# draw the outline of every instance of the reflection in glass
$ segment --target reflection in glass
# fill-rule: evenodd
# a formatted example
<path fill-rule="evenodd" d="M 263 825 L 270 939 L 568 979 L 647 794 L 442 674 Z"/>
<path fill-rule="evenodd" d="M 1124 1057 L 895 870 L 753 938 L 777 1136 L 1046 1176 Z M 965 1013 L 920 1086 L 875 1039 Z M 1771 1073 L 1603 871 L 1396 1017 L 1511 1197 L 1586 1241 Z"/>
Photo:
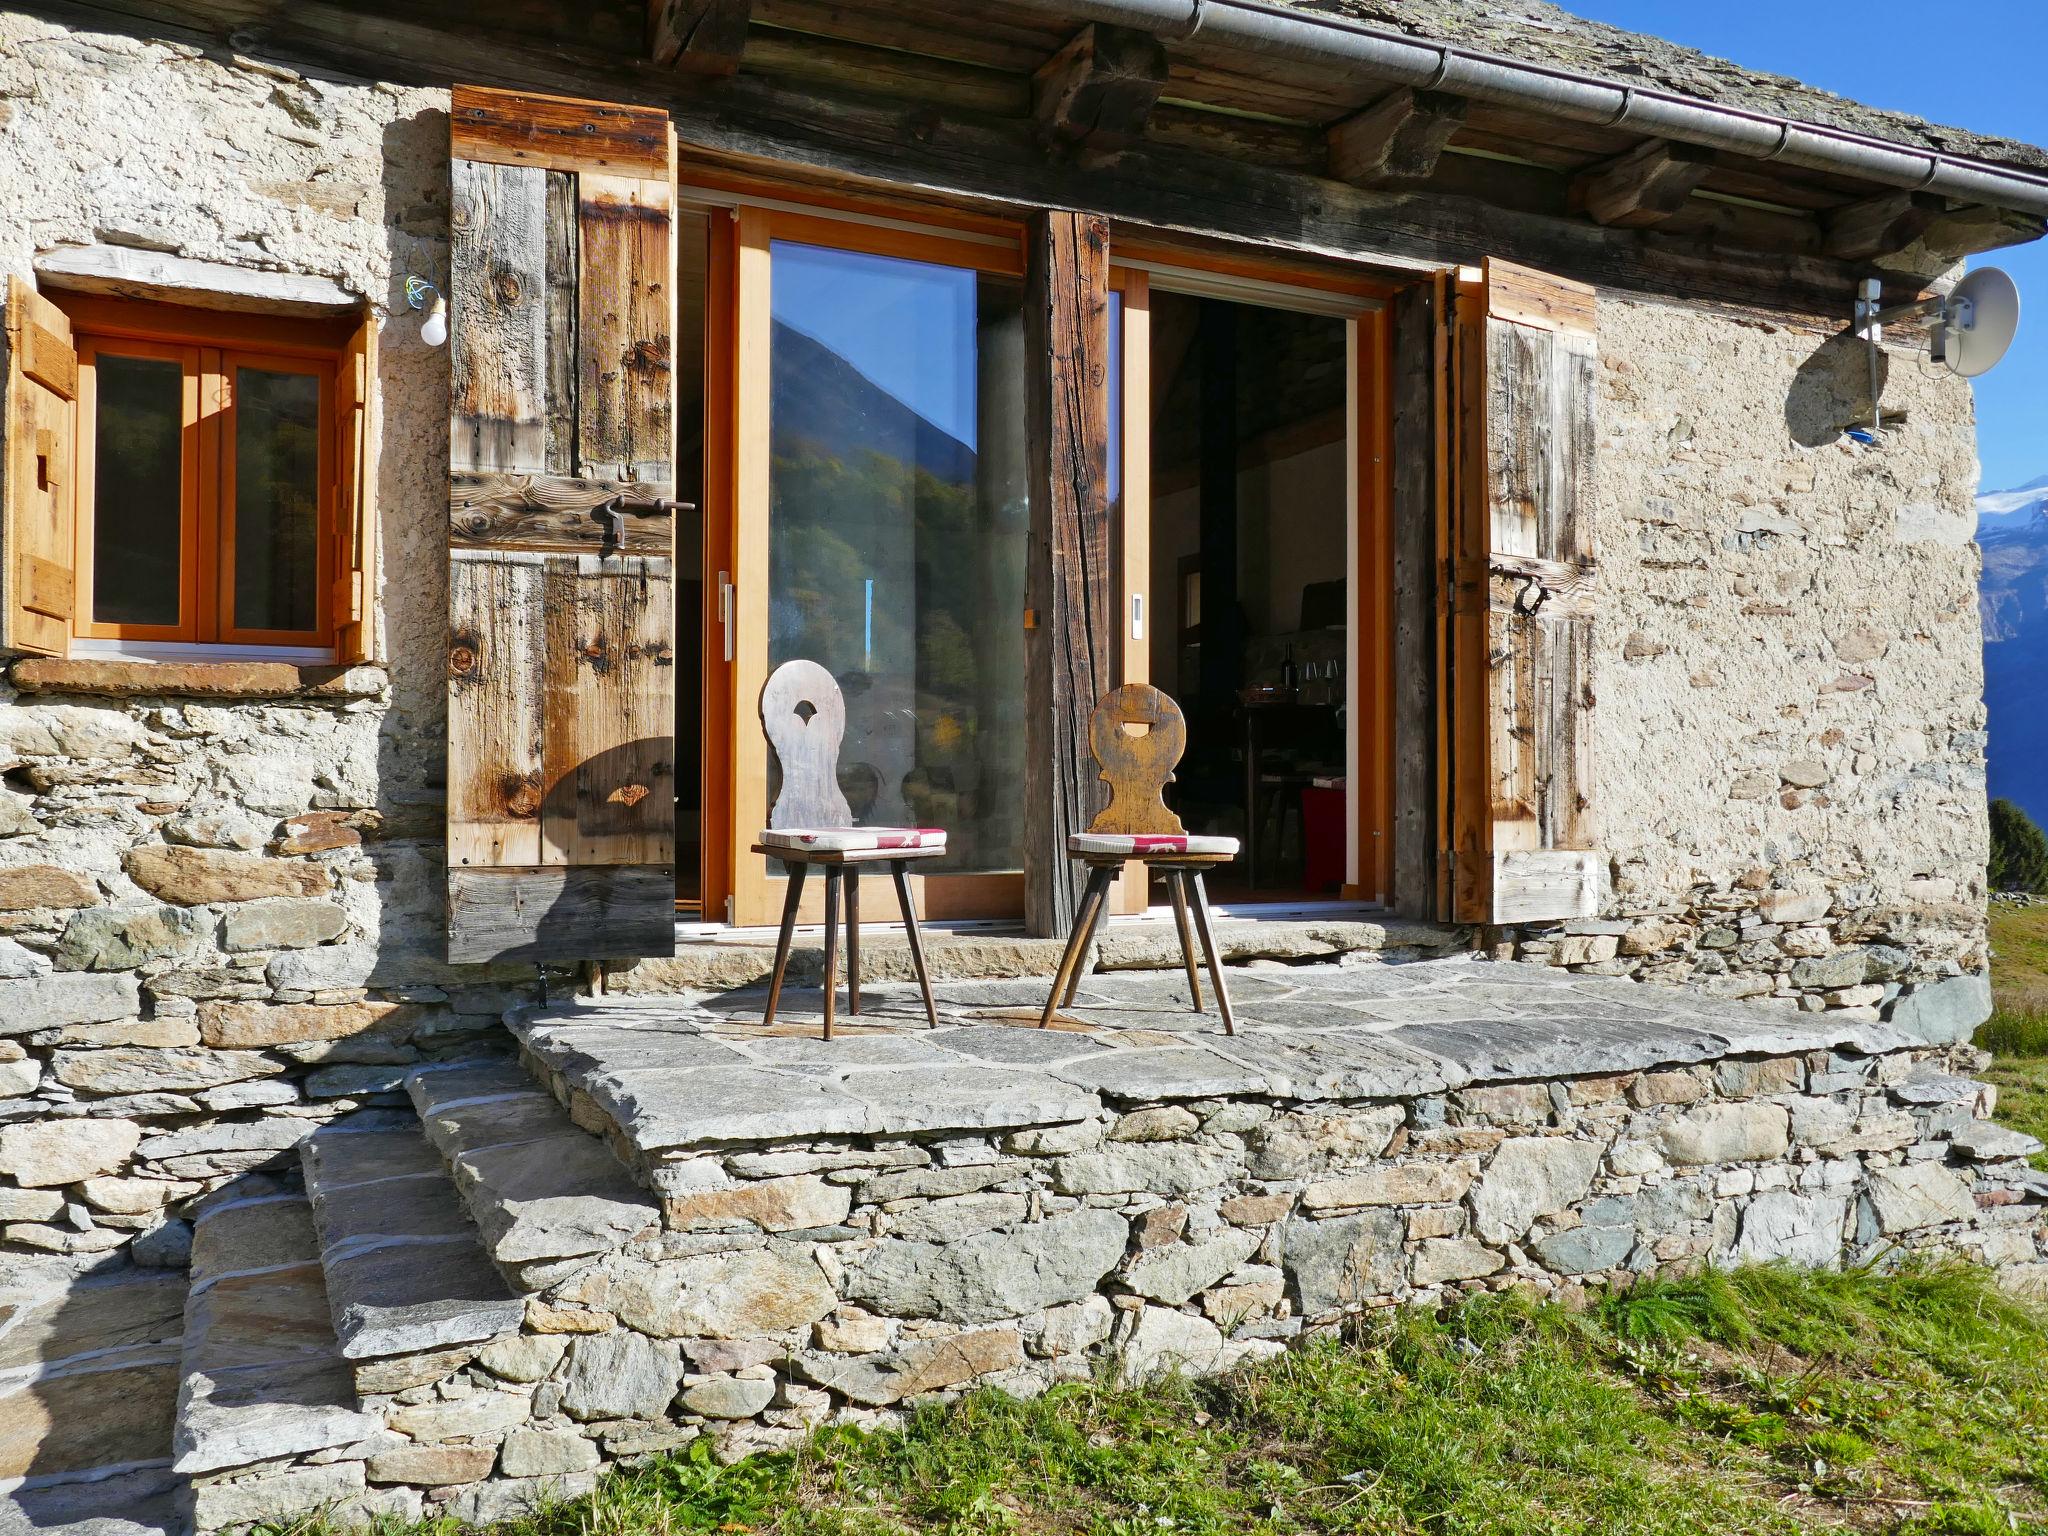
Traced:
<path fill-rule="evenodd" d="M 235 373 L 234 508 L 234 624 L 237 629 L 256 631 L 310 631 L 316 629 L 319 515 L 320 380 L 315 374 L 240 367 Z"/>
<path fill-rule="evenodd" d="M 183 369 L 178 361 L 99 354 L 95 364 L 96 390 L 92 616 L 95 623 L 174 626 L 180 621 Z"/>
<path fill-rule="evenodd" d="M 840 778 L 857 823 L 941 826 L 949 831 L 949 853 L 936 867 L 964 871 L 1015 870 L 1020 864 L 1023 765 L 1024 569 L 1027 530 L 1023 320 L 1019 285 L 962 269 L 780 242 L 773 245 L 772 437 L 769 667 L 800 656 L 823 664 L 841 684 L 848 711 Z"/>

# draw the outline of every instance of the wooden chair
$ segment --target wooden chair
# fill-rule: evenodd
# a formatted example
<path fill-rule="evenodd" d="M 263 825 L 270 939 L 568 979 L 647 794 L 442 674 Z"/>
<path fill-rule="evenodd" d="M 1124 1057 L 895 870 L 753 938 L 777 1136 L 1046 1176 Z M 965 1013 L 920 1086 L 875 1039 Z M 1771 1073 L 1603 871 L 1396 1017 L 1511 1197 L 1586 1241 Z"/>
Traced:
<path fill-rule="evenodd" d="M 1189 834 L 1162 797 L 1186 748 L 1186 725 L 1181 710 L 1169 696 L 1146 684 L 1126 684 L 1107 693 L 1090 716 L 1089 744 L 1112 797 L 1085 832 L 1068 837 L 1067 853 L 1092 871 L 1039 1025 L 1048 1027 L 1057 1008 L 1071 1005 L 1079 987 L 1081 967 L 1106 906 L 1109 884 L 1127 861 L 1136 859 L 1166 875 L 1195 1012 L 1205 1011 L 1190 927 L 1191 907 L 1226 1033 L 1234 1035 L 1234 1021 L 1203 880 L 1203 869 L 1235 859 L 1239 848 L 1236 838 Z"/>
<path fill-rule="evenodd" d="M 907 873 L 912 860 L 944 856 L 947 833 L 934 828 L 857 827 L 837 780 L 838 760 L 846 727 L 843 695 L 832 675 L 815 662 L 794 659 L 777 668 L 764 685 L 760 702 L 763 726 L 780 764 L 783 780 L 769 820 L 752 851 L 787 864 L 790 874 L 763 1026 L 774 1024 L 805 880 L 812 864 L 824 868 L 825 912 L 823 1038 L 833 1038 L 836 1012 L 838 935 L 843 900 L 851 1015 L 860 1014 L 859 881 L 862 866 L 886 863 L 892 874 L 929 1025 L 936 1029 L 938 1020 Z"/>

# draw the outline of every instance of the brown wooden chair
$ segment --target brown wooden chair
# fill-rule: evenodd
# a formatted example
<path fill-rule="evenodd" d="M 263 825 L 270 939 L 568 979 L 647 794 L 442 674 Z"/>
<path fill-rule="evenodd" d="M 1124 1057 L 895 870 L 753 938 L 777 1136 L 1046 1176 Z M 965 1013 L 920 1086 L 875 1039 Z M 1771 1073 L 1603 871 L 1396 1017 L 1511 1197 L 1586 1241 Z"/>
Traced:
<path fill-rule="evenodd" d="M 1090 877 L 1039 1025 L 1048 1027 L 1057 1008 L 1071 1005 L 1078 990 L 1082 964 L 1105 910 L 1110 883 L 1128 860 L 1137 860 L 1164 873 L 1171 896 L 1194 1010 L 1205 1011 L 1190 927 L 1191 907 L 1226 1033 L 1234 1035 L 1234 1021 L 1203 880 L 1205 868 L 1234 860 L 1239 849 L 1236 838 L 1190 834 L 1165 803 L 1162 794 L 1186 748 L 1186 724 L 1180 708 L 1168 695 L 1146 684 L 1126 684 L 1107 693 L 1091 714 L 1088 740 L 1111 798 L 1086 831 L 1067 838 L 1067 856 L 1090 867 Z"/>
<path fill-rule="evenodd" d="M 843 902 L 851 1015 L 860 1014 L 859 881 L 862 866 L 886 863 L 892 874 L 929 1025 L 937 1028 L 936 1010 L 907 874 L 911 861 L 944 856 L 946 832 L 927 828 L 856 826 L 837 778 L 838 758 L 846 727 L 844 701 L 836 681 L 824 667 L 807 660 L 792 660 L 775 669 L 762 689 L 760 708 L 764 729 L 780 763 L 782 778 L 768 828 L 760 834 L 753 852 L 784 862 L 790 873 L 763 1026 L 775 1021 L 807 872 L 814 863 L 825 870 L 825 909 L 823 1038 L 833 1038 L 836 1011 L 838 934 Z"/>

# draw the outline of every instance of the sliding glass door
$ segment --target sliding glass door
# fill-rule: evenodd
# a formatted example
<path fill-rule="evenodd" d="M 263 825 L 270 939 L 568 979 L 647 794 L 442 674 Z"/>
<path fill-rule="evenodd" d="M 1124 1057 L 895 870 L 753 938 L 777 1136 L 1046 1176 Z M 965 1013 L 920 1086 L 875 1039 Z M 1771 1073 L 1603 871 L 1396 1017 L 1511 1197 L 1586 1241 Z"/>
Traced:
<path fill-rule="evenodd" d="M 741 842 L 764 824 L 778 785 L 753 706 L 767 673 L 792 658 L 818 662 L 838 681 L 847 709 L 839 778 L 857 824 L 942 827 L 949 835 L 947 856 L 920 864 L 922 906 L 931 916 L 1006 916 L 1020 906 L 1024 747 L 1025 381 L 1022 300 L 1016 241 L 980 242 L 750 208 L 739 211 L 738 530 L 735 583 L 739 667 L 735 786 Z M 734 917 L 742 924 L 774 921 L 782 906 L 782 869 L 739 849 Z"/>

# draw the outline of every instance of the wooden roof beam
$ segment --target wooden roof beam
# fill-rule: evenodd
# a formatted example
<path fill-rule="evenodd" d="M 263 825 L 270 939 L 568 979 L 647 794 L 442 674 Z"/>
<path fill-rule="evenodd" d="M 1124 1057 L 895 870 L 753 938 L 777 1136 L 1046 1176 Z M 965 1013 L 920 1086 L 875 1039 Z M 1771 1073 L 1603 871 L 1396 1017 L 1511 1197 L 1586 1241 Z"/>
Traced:
<path fill-rule="evenodd" d="M 1328 129 L 1329 174 L 1337 179 L 1362 186 L 1425 181 L 1432 176 L 1445 145 L 1466 120 L 1469 102 L 1460 96 L 1400 87 L 1357 114 L 1336 123 Z"/>
<path fill-rule="evenodd" d="M 1952 262 L 1968 256 L 2040 239 L 2048 230 L 2048 223 L 2038 216 L 1984 205 L 1967 205 L 1953 208 L 1936 216 L 1920 237 L 1923 247 L 1937 258 Z"/>
<path fill-rule="evenodd" d="M 1591 167 L 1574 178 L 1570 191 L 1570 205 L 1603 226 L 1637 228 L 1657 225 L 1684 208 L 1693 191 L 1713 168 L 1711 152 L 1700 147 L 1653 139 L 1616 158 Z"/>
<path fill-rule="evenodd" d="M 1141 30 L 1094 22 L 1080 30 L 1061 50 L 1035 72 L 1033 83 L 1034 117 L 1042 138 L 1061 148 L 1109 147 L 1139 138 L 1167 81 L 1168 69 L 1164 45 L 1156 36 Z"/>
<path fill-rule="evenodd" d="M 712 75 L 730 75 L 737 71 L 744 51 L 752 9 L 751 0 L 648 0 L 647 47 L 655 63 L 688 72 Z"/>
<path fill-rule="evenodd" d="M 1822 217 L 1825 231 L 1823 247 L 1826 254 L 1848 260 L 1864 260 L 1895 254 L 1917 241 L 1946 209 L 1946 200 L 1936 194 L 1902 191 L 1871 197 L 1830 211 Z"/>

